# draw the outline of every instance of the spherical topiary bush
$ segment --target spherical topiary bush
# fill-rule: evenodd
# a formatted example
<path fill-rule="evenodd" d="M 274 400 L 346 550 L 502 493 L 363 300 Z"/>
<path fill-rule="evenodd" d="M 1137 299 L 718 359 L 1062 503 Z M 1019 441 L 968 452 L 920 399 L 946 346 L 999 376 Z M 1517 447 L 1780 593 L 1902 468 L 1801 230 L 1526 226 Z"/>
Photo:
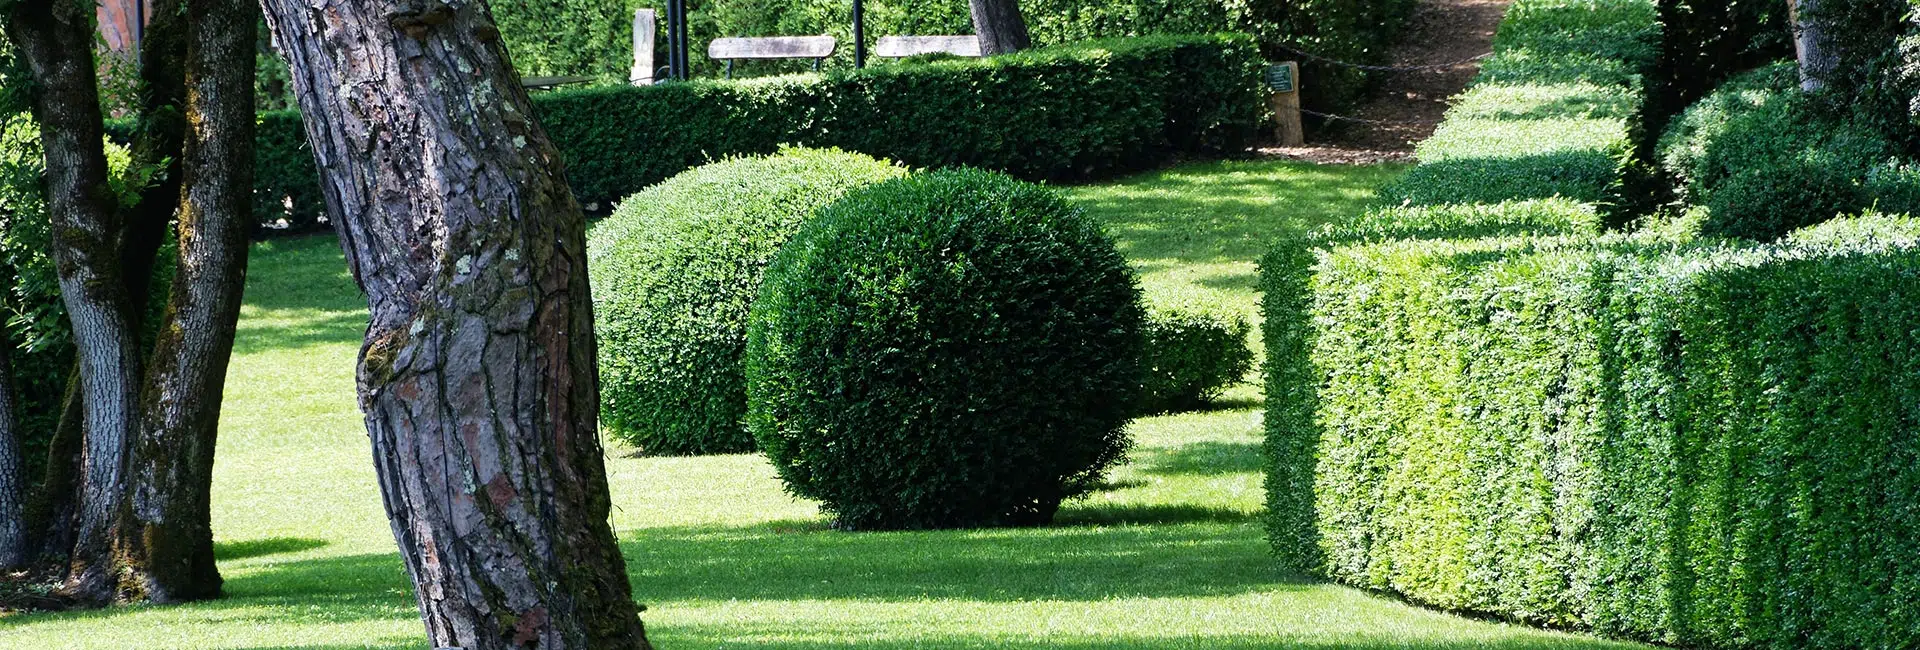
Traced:
<path fill-rule="evenodd" d="M 893 180 L 851 193 L 804 227 L 774 260 L 753 314 L 748 350 L 749 426 L 793 494 L 820 500 L 842 529 L 889 529 L 1041 524 L 1050 521 L 1062 499 L 1083 491 L 1122 458 L 1128 444 L 1124 431 L 1139 389 L 1142 313 L 1135 276 L 1100 228 L 1050 190 L 991 173 L 960 169 Z"/>
<path fill-rule="evenodd" d="M 1252 367 L 1253 353 L 1247 341 L 1252 326 L 1245 317 L 1201 304 L 1153 304 L 1147 313 L 1144 330 L 1144 388 L 1137 413 L 1145 415 L 1196 409 L 1216 399 L 1224 390 L 1241 381 Z"/>
<path fill-rule="evenodd" d="M 747 401 L 742 366 L 747 318 L 767 262 L 803 221 L 853 188 L 906 174 L 906 170 L 867 156 L 835 150 L 787 149 L 774 156 L 732 159 L 691 170 L 628 198 L 592 232 L 589 242 L 590 274 L 594 293 L 602 385 L 602 421 L 612 434 L 651 454 L 682 455 L 752 451 L 754 443 L 742 424 Z"/>

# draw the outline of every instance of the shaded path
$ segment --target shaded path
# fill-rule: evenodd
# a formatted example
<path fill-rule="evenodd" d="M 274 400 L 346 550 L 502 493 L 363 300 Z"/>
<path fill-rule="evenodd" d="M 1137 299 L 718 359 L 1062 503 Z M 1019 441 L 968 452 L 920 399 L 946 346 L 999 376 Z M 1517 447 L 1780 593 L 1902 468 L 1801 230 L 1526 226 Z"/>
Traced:
<path fill-rule="evenodd" d="M 1414 144 L 1430 136 L 1448 107 L 1448 99 L 1462 91 L 1480 69 L 1477 61 L 1442 68 L 1375 74 L 1375 88 L 1360 105 L 1341 114 L 1363 119 L 1382 121 L 1391 124 L 1345 123 L 1309 138 L 1308 147 L 1263 149 L 1265 155 L 1318 162 L 1355 164 L 1388 161 L 1410 161 Z M 1507 8 L 1508 0 L 1422 0 L 1413 12 L 1400 39 L 1389 52 L 1386 65 L 1403 67 L 1440 64 L 1467 60 L 1490 51 L 1492 37 Z"/>

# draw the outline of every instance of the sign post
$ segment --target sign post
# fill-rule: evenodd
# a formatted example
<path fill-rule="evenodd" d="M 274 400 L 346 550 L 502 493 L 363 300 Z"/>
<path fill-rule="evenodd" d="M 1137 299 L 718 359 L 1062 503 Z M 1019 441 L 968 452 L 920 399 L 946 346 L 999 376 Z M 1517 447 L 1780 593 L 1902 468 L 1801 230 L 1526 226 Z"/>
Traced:
<path fill-rule="evenodd" d="M 1269 65 L 1264 76 L 1265 83 L 1270 93 L 1269 104 L 1274 115 L 1276 140 L 1279 146 L 1295 147 L 1304 145 L 1304 135 L 1299 94 L 1299 69 L 1296 61 Z"/>

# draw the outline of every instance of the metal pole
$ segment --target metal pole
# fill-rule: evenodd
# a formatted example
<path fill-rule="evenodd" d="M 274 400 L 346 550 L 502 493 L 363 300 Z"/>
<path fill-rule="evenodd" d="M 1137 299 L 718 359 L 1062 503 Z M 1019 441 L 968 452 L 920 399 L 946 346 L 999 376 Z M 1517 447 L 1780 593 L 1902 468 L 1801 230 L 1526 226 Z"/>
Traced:
<path fill-rule="evenodd" d="M 667 0 L 669 30 L 668 40 L 669 58 L 669 76 L 675 80 L 686 80 L 688 76 L 687 52 L 685 48 L 686 28 L 684 0 Z"/>
<path fill-rule="evenodd" d="M 857 68 L 864 68 L 866 64 L 866 46 L 864 34 L 864 21 L 863 0 L 853 0 L 852 11 L 853 30 L 852 35 L 854 43 L 854 50 L 855 64 Z"/>

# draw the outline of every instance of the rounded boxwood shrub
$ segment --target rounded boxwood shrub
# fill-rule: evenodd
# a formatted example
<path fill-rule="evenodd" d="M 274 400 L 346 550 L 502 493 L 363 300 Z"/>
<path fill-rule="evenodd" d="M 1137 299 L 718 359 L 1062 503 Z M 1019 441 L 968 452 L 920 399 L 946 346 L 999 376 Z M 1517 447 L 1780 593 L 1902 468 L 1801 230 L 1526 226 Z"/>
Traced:
<path fill-rule="evenodd" d="M 750 452 L 754 445 L 742 422 L 747 407 L 742 365 L 748 315 L 766 264 L 803 221 L 853 188 L 906 174 L 906 170 L 868 156 L 835 150 L 788 149 L 772 156 L 733 159 L 691 170 L 628 198 L 591 233 L 589 248 L 602 381 L 602 421 L 611 433 L 650 454 L 681 455 Z"/>
<path fill-rule="evenodd" d="M 1197 409 L 1216 399 L 1225 389 L 1241 381 L 1252 367 L 1253 353 L 1247 342 L 1252 327 L 1246 317 L 1198 304 L 1153 304 L 1147 311 L 1144 328 L 1144 381 L 1138 414 L 1154 414 Z"/>
<path fill-rule="evenodd" d="M 1050 521 L 1062 499 L 1087 490 L 1128 448 L 1125 426 L 1135 408 L 1141 379 L 1142 309 L 1135 275 L 1099 226 L 1049 189 L 981 171 L 961 170 L 912 175 L 853 192 L 804 227 L 774 260 L 752 317 L 747 364 L 750 401 L 749 426 L 793 494 L 818 499 L 843 529 L 904 529 L 1041 524 Z"/>
<path fill-rule="evenodd" d="M 1664 134 L 1659 148 L 1663 165 L 1679 182 L 1683 199 L 1709 209 L 1702 227 L 1704 234 L 1770 241 L 1794 229 L 1873 207 L 1875 199 L 1869 176 L 1899 150 L 1895 144 L 1870 128 L 1824 114 L 1798 89 L 1796 69 L 1788 62 L 1736 77 L 1680 115 Z"/>

